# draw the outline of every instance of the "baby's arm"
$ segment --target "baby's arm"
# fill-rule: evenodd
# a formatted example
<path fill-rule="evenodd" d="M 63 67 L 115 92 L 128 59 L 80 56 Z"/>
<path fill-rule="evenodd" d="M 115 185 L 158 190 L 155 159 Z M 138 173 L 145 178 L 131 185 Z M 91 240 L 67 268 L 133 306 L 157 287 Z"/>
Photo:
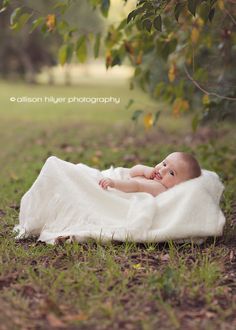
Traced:
<path fill-rule="evenodd" d="M 109 187 L 114 188 L 120 190 L 124 192 L 146 192 L 152 194 L 154 197 L 165 191 L 166 189 L 163 185 L 158 182 L 155 181 L 139 182 L 133 179 L 127 180 L 113 180 L 109 178 L 105 178 L 101 180 L 100 180 L 99 184 L 103 189 L 107 189 Z"/>
<path fill-rule="evenodd" d="M 146 166 L 139 164 L 141 165 L 136 165 L 131 168 L 130 171 L 130 176 L 132 177 L 139 176 L 143 176 L 147 178 L 148 179 L 153 179 L 153 174 L 155 170 L 153 167 Z"/>

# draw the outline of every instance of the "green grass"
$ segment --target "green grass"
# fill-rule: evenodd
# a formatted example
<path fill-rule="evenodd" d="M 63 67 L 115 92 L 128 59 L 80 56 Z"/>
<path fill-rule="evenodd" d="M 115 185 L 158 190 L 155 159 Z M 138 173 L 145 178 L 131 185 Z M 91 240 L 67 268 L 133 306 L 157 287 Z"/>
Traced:
<path fill-rule="evenodd" d="M 163 105 L 156 105 L 139 91 L 130 92 L 126 85 L 101 87 L 97 86 L 61 87 L 35 86 L 31 87 L 19 83 L 14 85 L 1 82 L 0 87 L 1 98 L 0 105 L 0 137 L 1 141 L 0 158 L 1 163 L 0 180 L 0 262 L 0 321 L 4 329 L 48 329 L 52 328 L 83 329 L 234 329 L 236 320 L 235 279 L 235 210 L 233 205 L 236 180 L 235 152 L 233 142 L 234 125 L 227 123 L 208 129 L 202 128 L 194 135 L 191 131 L 191 116 L 175 119 L 164 109 L 157 127 L 145 133 L 141 123 L 136 127 L 129 119 L 135 106 L 128 110 L 124 108 L 130 98 L 138 99 L 137 104 L 148 110 L 163 109 Z M 37 242 L 34 238 L 21 241 L 16 241 L 12 232 L 13 225 L 17 223 L 20 199 L 36 178 L 46 158 L 52 154 L 75 163 L 81 162 L 103 169 L 113 164 L 117 166 L 131 166 L 136 162 L 152 164 L 173 150 L 182 150 L 194 152 L 203 167 L 217 171 L 221 177 L 226 187 L 221 205 L 227 217 L 227 224 L 222 238 L 210 239 L 200 247 L 190 244 L 177 245 L 173 241 L 162 244 L 144 244 L 109 242 L 105 244 L 92 240 L 82 244 L 75 243 L 52 246 Z M 48 95 L 69 97 L 79 95 L 86 96 L 114 95 L 122 98 L 121 105 L 82 105 L 18 104 L 9 102 L 10 96 L 41 96 Z"/>

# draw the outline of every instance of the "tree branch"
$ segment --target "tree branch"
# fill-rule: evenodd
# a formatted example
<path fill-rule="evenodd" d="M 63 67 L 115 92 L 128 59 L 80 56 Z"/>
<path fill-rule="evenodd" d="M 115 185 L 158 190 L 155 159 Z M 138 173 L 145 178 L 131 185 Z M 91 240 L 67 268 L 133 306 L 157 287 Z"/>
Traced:
<path fill-rule="evenodd" d="M 200 85 L 190 74 L 187 69 L 185 65 L 184 68 L 184 70 L 189 80 L 200 90 L 204 93 L 204 94 L 209 95 L 215 96 L 222 99 L 226 99 L 232 101 L 236 101 L 236 98 L 232 97 L 230 97 L 218 94 L 219 93 L 211 92 L 207 91 L 206 89 L 201 86 Z"/>
<path fill-rule="evenodd" d="M 234 24 L 235 25 L 236 25 L 236 21 L 234 17 L 231 15 L 229 11 L 225 9 L 224 12 L 225 10 L 225 12 L 230 18 Z"/>

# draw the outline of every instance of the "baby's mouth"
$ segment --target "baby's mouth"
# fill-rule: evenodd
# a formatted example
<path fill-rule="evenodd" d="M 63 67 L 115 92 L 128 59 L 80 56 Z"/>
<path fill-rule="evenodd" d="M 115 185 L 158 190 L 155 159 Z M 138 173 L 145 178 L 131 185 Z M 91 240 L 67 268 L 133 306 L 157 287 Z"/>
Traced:
<path fill-rule="evenodd" d="M 162 179 L 162 177 L 158 171 L 155 176 L 155 179 L 160 180 Z"/>

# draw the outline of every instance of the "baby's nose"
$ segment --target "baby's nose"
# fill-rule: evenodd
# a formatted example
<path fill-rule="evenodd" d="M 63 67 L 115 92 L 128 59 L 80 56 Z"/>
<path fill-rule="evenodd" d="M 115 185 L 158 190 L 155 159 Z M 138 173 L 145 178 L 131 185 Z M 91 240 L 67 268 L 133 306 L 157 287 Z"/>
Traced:
<path fill-rule="evenodd" d="M 160 170 L 160 173 L 162 176 L 166 174 L 167 170 L 167 168 L 166 167 L 162 167 Z"/>

